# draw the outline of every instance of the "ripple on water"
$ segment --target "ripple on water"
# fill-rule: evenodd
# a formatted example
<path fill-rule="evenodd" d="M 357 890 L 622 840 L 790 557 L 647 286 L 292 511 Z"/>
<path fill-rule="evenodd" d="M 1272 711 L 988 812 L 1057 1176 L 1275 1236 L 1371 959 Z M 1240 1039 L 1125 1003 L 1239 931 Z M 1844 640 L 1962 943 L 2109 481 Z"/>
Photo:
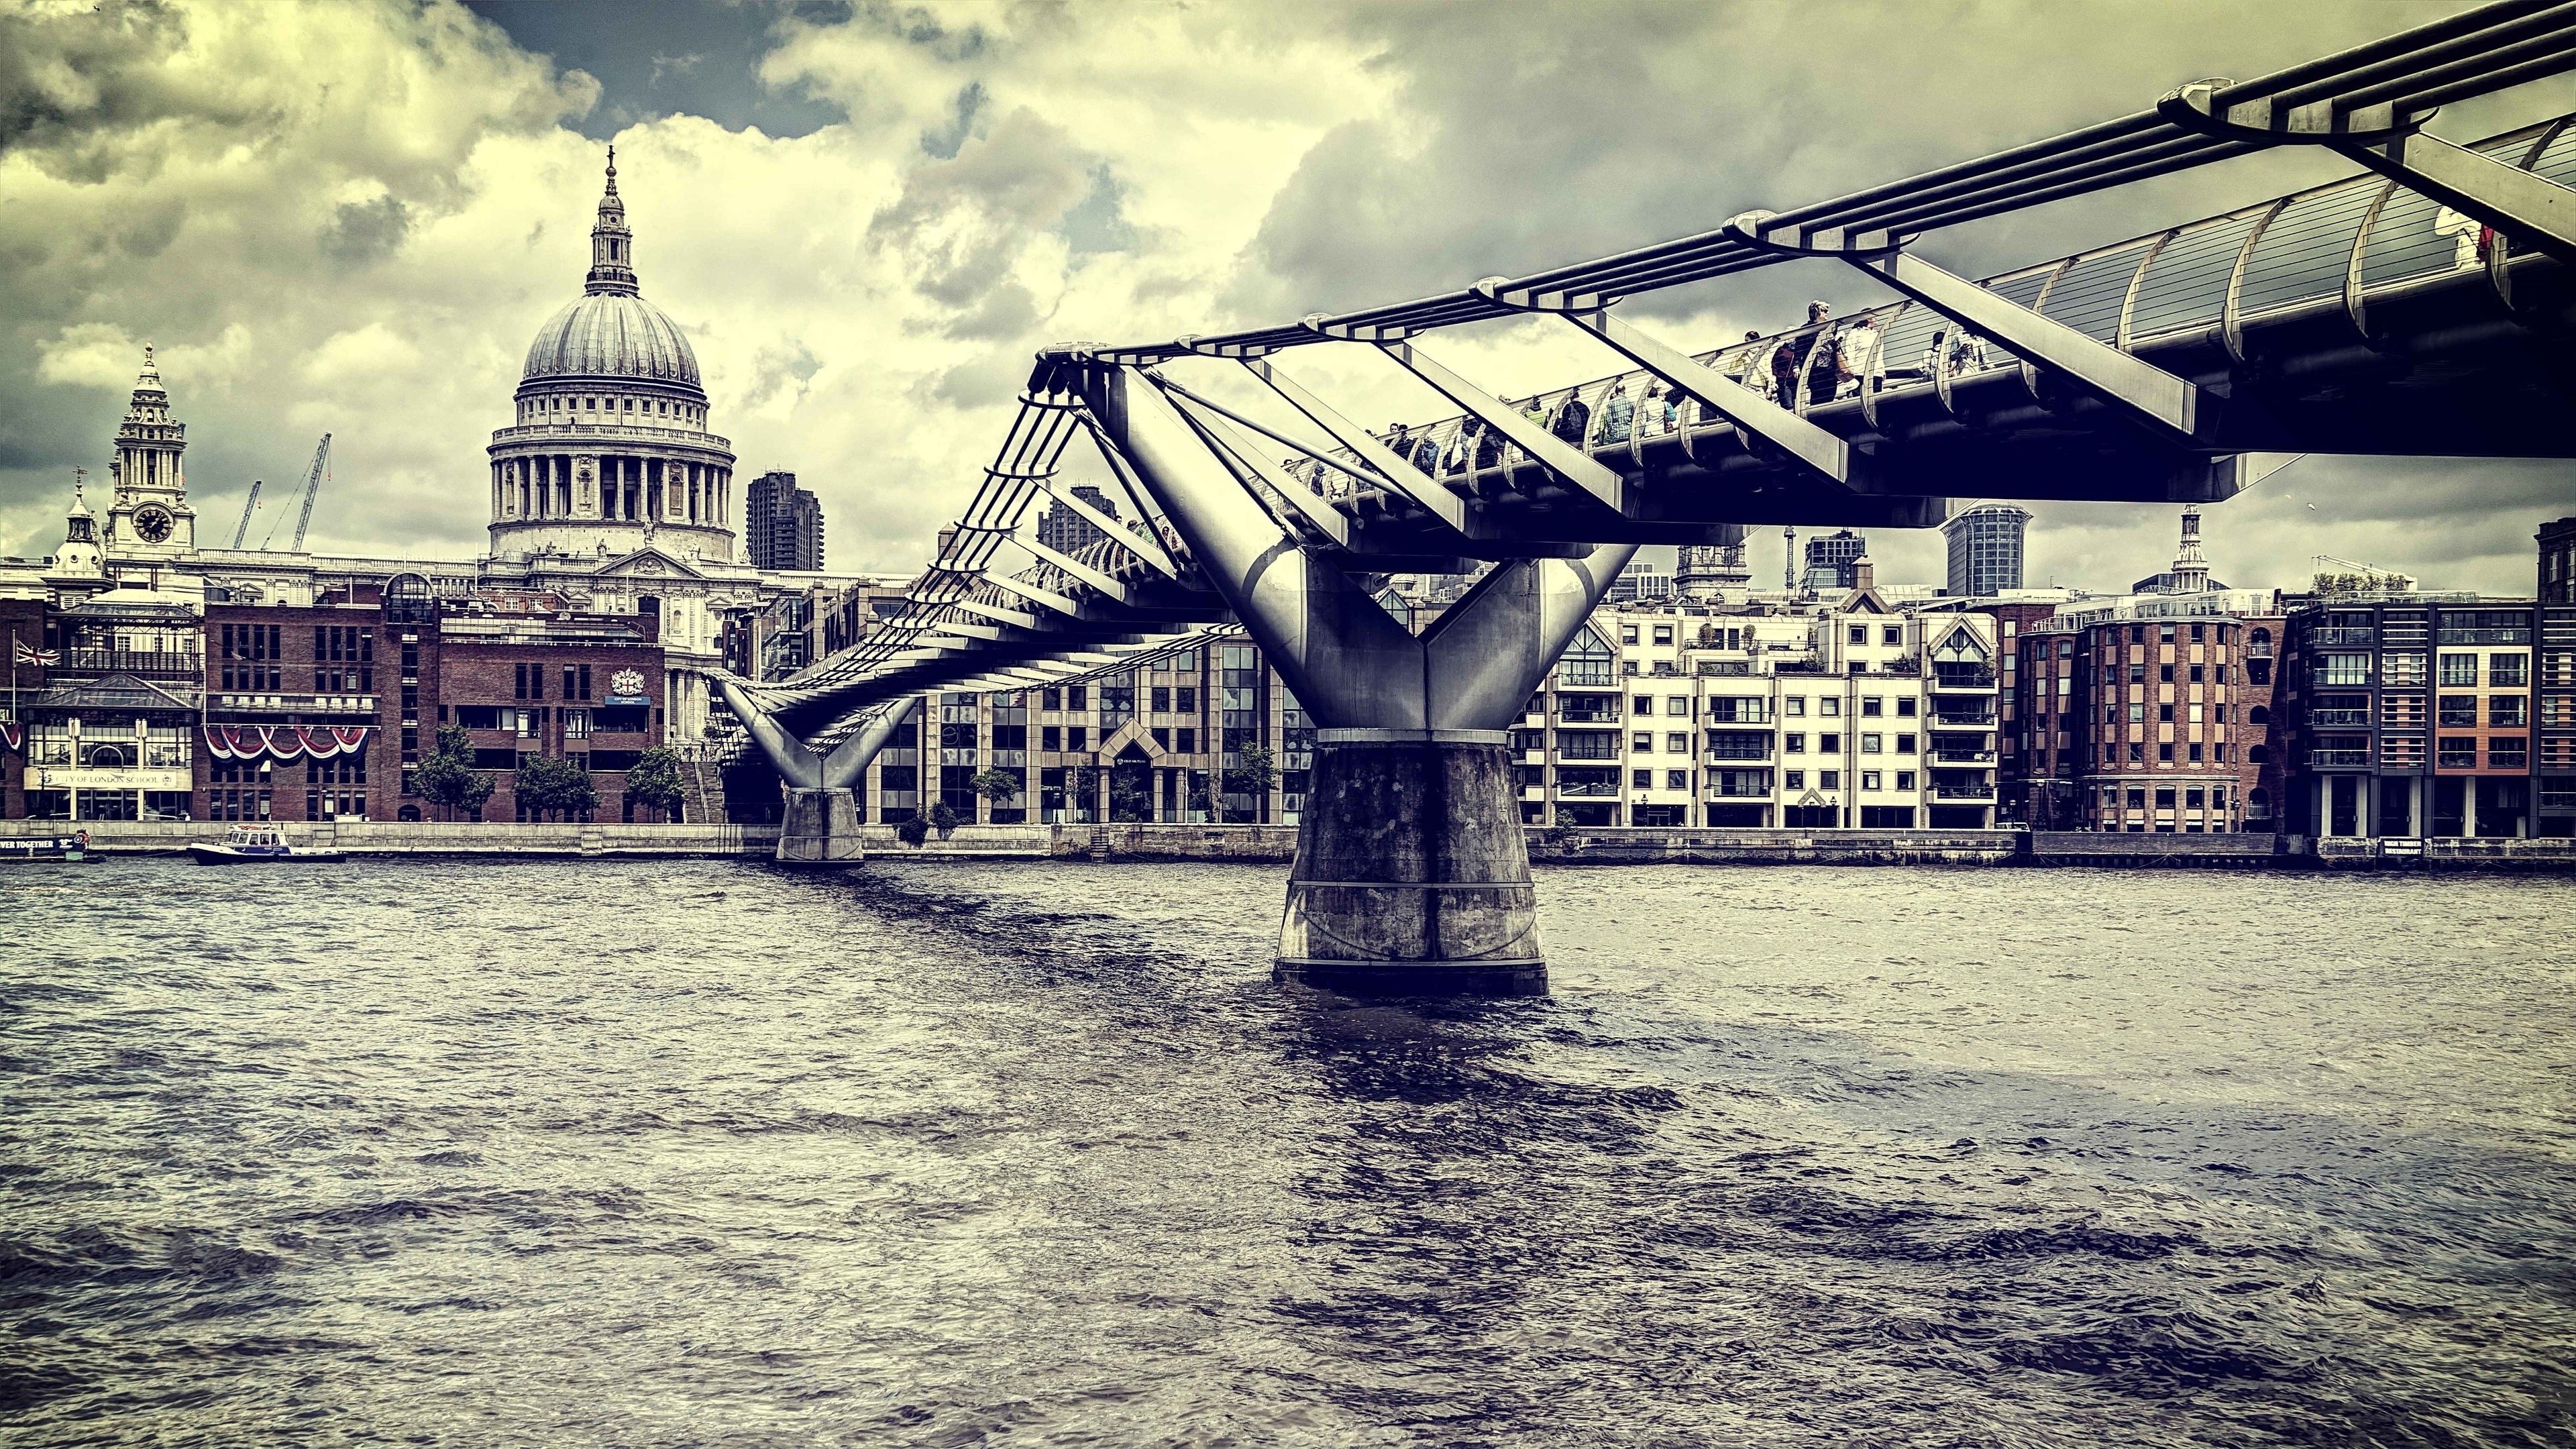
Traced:
<path fill-rule="evenodd" d="M 2525 1445 L 2576 1438 L 2567 928 L 2576 888 L 2537 880 L 1936 870 L 1604 870 L 1542 873 L 1556 996 L 1513 1003 L 1353 1003 L 1266 984 L 1282 875 L 1276 868 L 897 863 L 814 877 L 719 862 L 362 862 L 292 879 L 113 861 L 67 892 L 0 879 L 22 929 L 0 953 L 1 1408 L 17 1444 L 366 1441 L 599 1444 L 842 1443 Z"/>

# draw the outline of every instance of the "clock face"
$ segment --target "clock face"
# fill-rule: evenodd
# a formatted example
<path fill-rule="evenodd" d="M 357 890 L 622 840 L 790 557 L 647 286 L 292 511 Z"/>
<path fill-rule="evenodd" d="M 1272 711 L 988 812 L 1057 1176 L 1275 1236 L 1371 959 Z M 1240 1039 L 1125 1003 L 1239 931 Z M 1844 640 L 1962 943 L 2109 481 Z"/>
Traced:
<path fill-rule="evenodd" d="M 146 505 L 133 513 L 133 525 L 140 538 L 146 542 L 157 544 L 165 541 L 172 535 L 176 520 L 167 510 L 157 505 Z"/>

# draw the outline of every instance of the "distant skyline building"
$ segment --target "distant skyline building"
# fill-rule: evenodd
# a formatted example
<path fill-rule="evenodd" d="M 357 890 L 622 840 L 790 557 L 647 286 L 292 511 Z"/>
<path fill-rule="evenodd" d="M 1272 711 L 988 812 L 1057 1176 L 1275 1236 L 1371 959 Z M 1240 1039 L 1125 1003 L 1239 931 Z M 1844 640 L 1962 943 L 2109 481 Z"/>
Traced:
<path fill-rule="evenodd" d="M 1073 509 L 1059 503 L 1044 511 L 1037 522 L 1038 543 L 1065 554 L 1074 554 L 1108 536 L 1102 529 Z M 1097 486 L 1076 484 L 1070 490 L 1074 497 L 1106 516 L 1116 520 L 1120 516 L 1114 504 Z"/>
<path fill-rule="evenodd" d="M 1802 587 L 1811 590 L 1848 590 L 1857 586 L 1856 563 L 1869 554 L 1865 535 L 1848 528 L 1831 534 L 1811 539 L 1806 544 L 1805 567 L 1801 580 Z"/>
<path fill-rule="evenodd" d="M 2539 545 L 2538 600 L 2544 604 L 2576 604 L 2576 515 L 2542 524 L 2536 536 Z"/>
<path fill-rule="evenodd" d="M 2181 534 L 2176 556 L 2171 567 L 2165 572 L 2135 581 L 2130 592 L 2136 594 L 2196 594 L 2228 589 L 2227 585 L 2212 578 L 2202 547 L 2199 510 L 2195 507 L 2186 507 L 2181 516 Z"/>
<path fill-rule="evenodd" d="M 2024 587 L 2025 529 L 2033 514 L 2013 505 L 1989 503 L 1970 508 L 1941 526 L 1947 545 L 1946 593 L 1958 597 L 1985 597 Z"/>
<path fill-rule="evenodd" d="M 1745 544 L 1738 542 L 1730 545 L 1684 545 L 1677 550 L 1677 569 L 1674 577 L 1676 590 L 1686 598 L 1703 601 L 1717 599 L 1727 587 L 1741 590 L 1750 586 L 1752 575 L 1746 561 Z"/>
<path fill-rule="evenodd" d="M 1675 575 L 1659 570 L 1642 560 L 1632 560 L 1613 581 L 1605 595 L 1605 601 L 1611 603 L 1641 600 L 1670 599 L 1675 592 Z"/>
<path fill-rule="evenodd" d="M 798 486 L 795 473 L 774 470 L 756 477 L 748 488 L 745 526 L 750 562 L 754 568 L 793 571 L 820 571 L 824 565 L 824 521 L 816 495 Z"/>

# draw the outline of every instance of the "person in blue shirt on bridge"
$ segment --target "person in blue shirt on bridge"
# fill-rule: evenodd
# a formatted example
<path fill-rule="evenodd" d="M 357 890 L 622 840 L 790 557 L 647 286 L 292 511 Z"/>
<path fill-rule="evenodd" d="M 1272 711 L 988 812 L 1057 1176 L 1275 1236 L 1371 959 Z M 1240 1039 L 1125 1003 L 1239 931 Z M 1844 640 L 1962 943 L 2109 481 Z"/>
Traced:
<path fill-rule="evenodd" d="M 1636 410 L 1634 402 L 1626 395 L 1624 381 L 1614 382 L 1601 410 L 1599 427 L 1593 441 L 1596 446 L 1623 444 L 1628 441 Z"/>

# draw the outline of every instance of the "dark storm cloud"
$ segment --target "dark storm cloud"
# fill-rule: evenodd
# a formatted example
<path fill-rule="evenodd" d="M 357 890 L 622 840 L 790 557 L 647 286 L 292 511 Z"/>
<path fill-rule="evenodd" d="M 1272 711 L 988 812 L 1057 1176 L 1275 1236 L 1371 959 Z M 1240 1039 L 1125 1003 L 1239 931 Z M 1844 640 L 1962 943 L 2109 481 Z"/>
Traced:
<path fill-rule="evenodd" d="M 1337 129 L 1311 151 L 1264 218 L 1240 300 L 1286 316 L 1450 290 L 1482 274 L 1514 273 L 1714 228 L 1742 210 L 1814 200 L 2136 110 L 2179 82 L 2215 73 L 2252 74 L 2421 20 L 2422 6 L 2356 4 L 2262 9 L 2209 2 L 2104 7 L 2057 3 L 1711 4 L 1658 0 L 1613 8 L 1570 0 L 1531 0 L 1502 25 L 1485 6 L 1344 6 L 1316 13 L 1375 54 L 1369 70 L 1400 102 L 1406 125 L 1367 119 Z M 2017 220 L 1999 241 L 1945 254 L 1971 268 L 2042 256 L 2105 239 L 2079 222 Z M 1753 285 L 1786 294 L 1802 288 L 1766 276 Z M 2112 212 L 2135 217 L 2134 196 Z"/>
<path fill-rule="evenodd" d="M 345 203 L 337 208 L 334 220 L 323 241 L 323 252 L 345 265 L 358 266 L 386 258 L 399 248 L 411 229 L 411 211 L 397 197 L 383 196 L 372 201 Z"/>

